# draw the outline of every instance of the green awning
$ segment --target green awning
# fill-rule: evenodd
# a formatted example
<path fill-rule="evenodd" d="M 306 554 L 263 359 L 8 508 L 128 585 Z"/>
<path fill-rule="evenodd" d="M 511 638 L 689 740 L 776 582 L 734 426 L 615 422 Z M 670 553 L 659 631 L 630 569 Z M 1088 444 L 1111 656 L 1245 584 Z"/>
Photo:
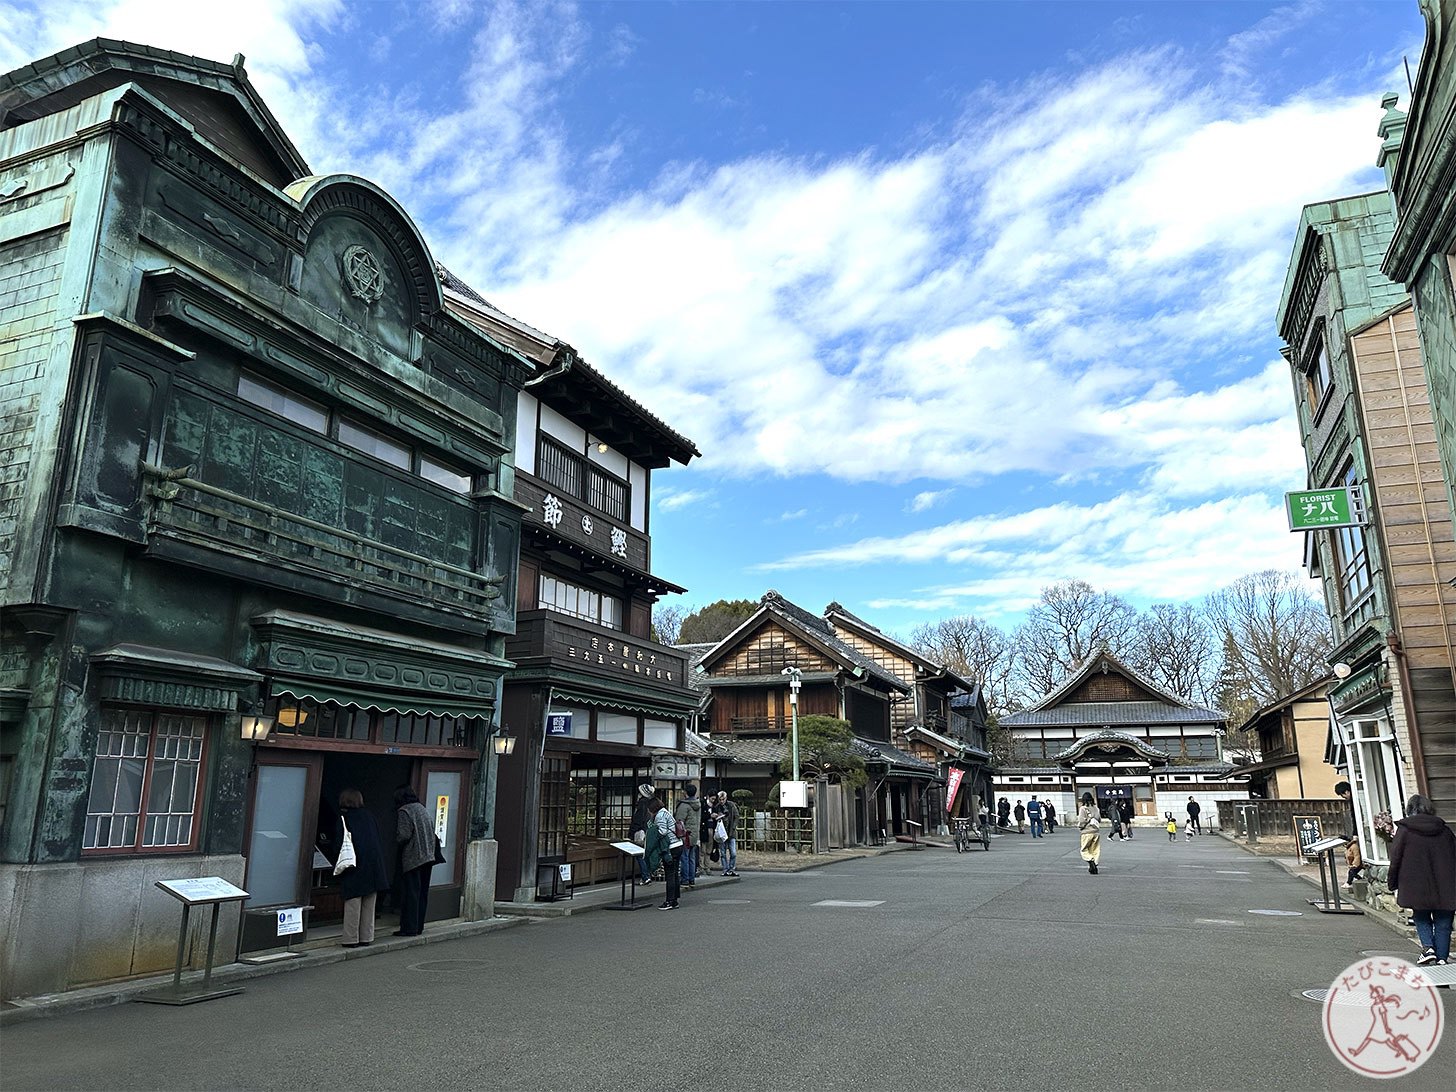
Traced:
<path fill-rule="evenodd" d="M 401 693 L 333 680 L 308 679 L 274 675 L 271 679 L 271 691 L 274 696 L 288 695 L 296 698 L 376 709 L 385 712 L 462 717 L 490 717 L 494 709 L 494 700 L 473 695 L 437 692 L 423 693 Z"/>

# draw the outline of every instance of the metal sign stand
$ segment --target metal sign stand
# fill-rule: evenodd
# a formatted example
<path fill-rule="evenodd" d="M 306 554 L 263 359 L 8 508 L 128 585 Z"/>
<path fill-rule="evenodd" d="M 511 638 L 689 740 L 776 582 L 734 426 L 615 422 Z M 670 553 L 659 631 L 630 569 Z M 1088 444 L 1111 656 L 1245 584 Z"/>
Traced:
<path fill-rule="evenodd" d="M 651 904 L 650 900 L 642 903 L 636 903 L 636 894 L 638 869 L 636 863 L 637 858 L 645 855 L 645 849 L 630 842 L 616 842 L 611 844 L 619 850 L 619 878 L 621 885 L 621 898 L 619 903 L 604 905 L 603 910 L 630 911 L 648 908 Z M 628 900 L 628 862 L 631 862 L 630 875 L 631 896 Z"/>
<path fill-rule="evenodd" d="M 1308 845 L 1305 849 L 1305 856 L 1316 858 L 1319 864 L 1322 895 L 1320 899 L 1306 900 L 1321 913 L 1362 914 L 1362 910 L 1353 904 L 1345 902 L 1340 898 L 1337 866 L 1334 856 L 1335 850 L 1345 847 L 1347 841 L 1342 837 L 1331 837 Z M 1326 876 L 1326 861 L 1328 861 L 1328 883 Z"/>
<path fill-rule="evenodd" d="M 173 1005 L 184 1005 L 244 992 L 242 986 L 211 987 L 220 906 L 228 902 L 241 902 L 249 897 L 248 893 L 219 877 L 156 881 L 155 886 L 182 902 L 183 907 L 173 980 L 170 985 L 136 995 L 137 1002 Z M 181 980 L 191 908 L 210 905 L 212 909 L 207 956 L 202 983 L 184 987 Z"/>

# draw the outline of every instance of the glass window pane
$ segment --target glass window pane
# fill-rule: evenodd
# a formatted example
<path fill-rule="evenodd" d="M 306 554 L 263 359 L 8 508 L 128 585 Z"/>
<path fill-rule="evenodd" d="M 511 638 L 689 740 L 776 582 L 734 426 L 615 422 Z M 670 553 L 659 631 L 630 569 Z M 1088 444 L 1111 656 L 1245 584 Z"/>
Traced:
<path fill-rule="evenodd" d="M 258 377 L 245 373 L 239 378 L 238 393 L 239 398 L 256 406 L 266 409 L 319 433 L 327 433 L 327 413 L 322 406 Z"/>
<path fill-rule="evenodd" d="M 345 419 L 340 419 L 338 438 L 343 443 L 389 464 L 405 470 L 410 469 L 410 452 L 407 447 L 370 430 Z"/>
<path fill-rule="evenodd" d="M 421 456 L 419 474 L 425 479 L 462 494 L 470 494 L 473 481 L 469 475 L 425 456 Z"/>

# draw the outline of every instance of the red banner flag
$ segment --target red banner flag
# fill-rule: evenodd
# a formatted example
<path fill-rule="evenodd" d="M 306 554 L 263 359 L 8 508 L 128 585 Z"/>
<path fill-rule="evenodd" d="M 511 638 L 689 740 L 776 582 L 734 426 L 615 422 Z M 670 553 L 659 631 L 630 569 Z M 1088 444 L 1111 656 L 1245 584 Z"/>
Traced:
<path fill-rule="evenodd" d="M 946 809 L 948 813 L 953 812 L 955 799 L 959 788 L 964 776 L 964 770 L 952 767 L 948 773 L 948 785 Z"/>

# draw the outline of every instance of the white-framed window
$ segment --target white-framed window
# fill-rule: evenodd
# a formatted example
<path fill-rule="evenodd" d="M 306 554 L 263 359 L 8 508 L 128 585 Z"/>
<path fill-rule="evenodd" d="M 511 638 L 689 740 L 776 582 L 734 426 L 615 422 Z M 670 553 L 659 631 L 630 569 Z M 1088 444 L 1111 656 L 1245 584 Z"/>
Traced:
<path fill-rule="evenodd" d="M 134 709 L 104 708 L 97 743 L 83 835 L 83 850 L 118 852 L 192 848 L 197 841 L 202 762 L 207 718 Z"/>
<path fill-rule="evenodd" d="M 598 592 L 557 577 L 541 574 L 538 607 L 553 610 L 592 622 L 607 628 L 620 630 L 622 626 L 622 602 L 620 598 Z"/>
<path fill-rule="evenodd" d="M 1343 725 L 1350 765 L 1350 771 L 1361 836 L 1362 848 L 1369 858 L 1383 862 L 1388 859 L 1388 844 L 1374 832 L 1373 817 L 1380 812 L 1389 811 L 1394 819 L 1401 818 L 1404 796 L 1394 735 L 1389 722 L 1382 718 L 1350 720 Z"/>

